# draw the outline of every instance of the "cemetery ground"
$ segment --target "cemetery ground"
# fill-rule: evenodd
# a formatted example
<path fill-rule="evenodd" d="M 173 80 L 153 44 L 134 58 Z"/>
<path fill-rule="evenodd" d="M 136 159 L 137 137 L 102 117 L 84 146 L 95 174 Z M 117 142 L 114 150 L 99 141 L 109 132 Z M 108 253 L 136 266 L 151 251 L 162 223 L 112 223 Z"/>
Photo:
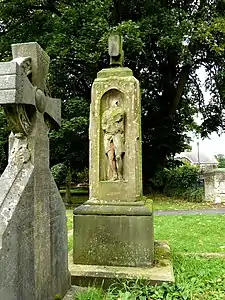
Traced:
<path fill-rule="evenodd" d="M 161 209 L 167 210 L 202 208 L 202 214 L 191 216 L 184 215 L 180 216 L 154 216 L 155 240 L 167 240 L 172 248 L 174 269 L 176 281 L 176 285 L 166 285 L 155 287 L 147 286 L 140 281 L 131 283 L 118 283 L 117 287 L 113 286 L 105 292 L 100 289 L 91 288 L 87 291 L 75 297 L 75 299 L 85 300 L 88 299 L 114 299 L 127 300 L 138 299 L 142 300 L 147 299 L 182 299 L 205 300 L 217 299 L 221 300 L 225 299 L 225 244 L 224 233 L 225 215 L 204 215 L 204 209 L 210 207 L 214 207 L 214 205 L 205 203 L 192 203 L 166 197 L 162 196 L 154 196 L 155 210 Z M 68 210 L 67 213 L 69 235 L 68 233 L 69 247 L 71 253 L 73 245 L 72 228 L 73 224 L 72 219 L 72 210 Z"/>
<path fill-rule="evenodd" d="M 151 199 L 153 202 L 154 206 L 154 210 L 169 210 L 194 209 L 221 208 L 225 208 L 225 203 L 217 204 L 215 204 L 211 202 L 204 202 L 206 201 L 198 202 L 194 202 L 186 201 L 183 199 L 176 197 L 170 197 L 163 194 L 149 194 L 151 195 L 146 195 L 146 198 Z M 82 204 L 87 200 L 88 200 L 88 189 L 82 188 L 73 188 L 75 189 L 71 189 L 71 203 L 70 205 L 66 205 L 68 209 L 72 209 Z M 65 189 L 60 189 L 60 193 L 63 198 L 64 198 L 65 193 Z"/>

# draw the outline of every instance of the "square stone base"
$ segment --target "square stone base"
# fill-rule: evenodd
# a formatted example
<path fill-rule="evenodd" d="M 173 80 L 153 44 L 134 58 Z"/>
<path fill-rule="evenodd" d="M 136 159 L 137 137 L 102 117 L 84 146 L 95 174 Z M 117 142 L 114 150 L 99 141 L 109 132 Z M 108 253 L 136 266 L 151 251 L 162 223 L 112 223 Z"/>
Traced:
<path fill-rule="evenodd" d="M 153 222 L 153 215 L 137 215 L 133 216 L 121 215 L 83 215 L 74 215 L 74 230 L 73 263 L 79 265 L 117 266 L 130 267 L 148 267 L 152 266 L 154 257 L 154 245 Z M 141 207 L 136 210 L 139 211 Z"/>
<path fill-rule="evenodd" d="M 155 241 L 155 261 L 154 266 L 145 268 L 139 267 L 108 266 L 92 265 L 87 265 L 73 264 L 72 256 L 69 257 L 69 268 L 71 275 L 71 281 L 72 285 L 87 286 L 93 285 L 98 286 L 109 287 L 113 283 L 115 283 L 119 280 L 127 280 L 138 279 L 146 281 L 147 284 L 152 284 L 152 285 L 164 283 L 171 283 L 175 282 L 172 263 L 170 249 L 167 242 L 163 242 Z"/>

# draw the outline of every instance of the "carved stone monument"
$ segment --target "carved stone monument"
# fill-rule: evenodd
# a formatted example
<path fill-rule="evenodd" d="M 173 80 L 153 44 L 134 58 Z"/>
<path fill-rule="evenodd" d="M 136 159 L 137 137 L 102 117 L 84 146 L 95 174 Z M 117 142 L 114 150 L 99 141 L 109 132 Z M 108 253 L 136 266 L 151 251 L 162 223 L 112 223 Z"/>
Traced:
<path fill-rule="evenodd" d="M 143 200 L 142 189 L 141 106 L 139 83 L 129 68 L 122 67 L 123 54 L 122 49 L 122 39 L 117 35 L 112 35 L 109 40 L 109 54 L 112 68 L 104 69 L 100 71 L 92 86 L 92 98 L 90 112 L 90 125 L 89 129 L 90 149 L 90 197 L 88 201 L 74 210 L 74 251 L 73 258 L 74 264 L 84 266 L 93 266 L 150 267 L 153 263 L 154 243 L 152 210 L 146 207 Z"/>
<path fill-rule="evenodd" d="M 59 125 L 61 112 L 59 99 L 54 99 L 46 96 L 45 82 L 49 66 L 49 57 L 37 43 L 12 44 L 13 61 L 0 63 L 0 103 L 4 108 L 11 130 L 9 142 L 9 155 L 8 164 L 0 180 L 0 300 L 54 300 L 56 294 L 65 295 L 70 286 L 70 275 L 68 269 L 67 234 L 65 208 L 49 168 L 49 144 L 48 133 L 51 126 Z"/>

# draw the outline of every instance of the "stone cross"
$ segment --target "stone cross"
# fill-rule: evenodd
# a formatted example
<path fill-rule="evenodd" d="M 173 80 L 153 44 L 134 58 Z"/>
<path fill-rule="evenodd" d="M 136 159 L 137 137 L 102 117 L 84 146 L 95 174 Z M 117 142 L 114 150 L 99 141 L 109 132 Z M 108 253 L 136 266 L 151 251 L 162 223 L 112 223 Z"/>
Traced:
<path fill-rule="evenodd" d="M 37 43 L 29 43 L 25 44 L 16 44 L 12 45 L 13 59 L 12 61 L 5 63 L 0 63 L 0 104 L 4 105 L 5 111 L 11 128 L 14 133 L 20 133 L 27 135 L 31 126 L 31 120 L 35 111 L 48 115 L 48 116 L 53 123 L 60 125 L 60 100 L 51 98 L 45 95 L 45 84 L 49 66 L 49 57 Z"/>
<path fill-rule="evenodd" d="M 55 99 L 47 96 L 45 87 L 50 61 L 49 57 L 37 43 L 12 44 L 13 61 L 0 63 L 0 103 L 3 107 L 11 130 L 9 141 L 9 157 L 8 164 L 0 179 L 0 299 L 10 299 L 37 300 L 41 299 L 52 300 L 59 293 L 63 298 L 70 286 L 70 275 L 68 269 L 67 234 L 65 208 L 49 168 L 49 140 L 48 135 L 51 125 L 60 126 L 61 103 L 59 99 Z"/>
<path fill-rule="evenodd" d="M 108 41 L 108 51 L 110 58 L 110 66 L 113 67 L 122 67 L 123 65 L 124 53 L 122 48 L 123 42 L 122 37 L 118 34 L 114 33 L 110 35 Z"/>

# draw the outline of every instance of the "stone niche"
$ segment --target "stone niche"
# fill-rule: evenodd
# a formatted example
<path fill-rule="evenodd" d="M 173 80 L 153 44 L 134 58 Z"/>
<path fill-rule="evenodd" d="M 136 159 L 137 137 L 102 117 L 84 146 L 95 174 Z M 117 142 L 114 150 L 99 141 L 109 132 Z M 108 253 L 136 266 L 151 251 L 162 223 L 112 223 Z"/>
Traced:
<path fill-rule="evenodd" d="M 123 166 L 122 170 L 123 176 L 123 182 L 127 182 L 126 178 L 128 178 L 129 174 L 127 164 L 127 158 L 128 150 L 126 146 L 125 139 L 127 135 L 126 109 L 124 101 L 125 95 L 121 91 L 114 89 L 108 91 L 103 95 L 101 101 L 100 99 L 101 105 L 101 113 L 100 111 L 101 116 L 100 139 L 100 158 L 101 162 L 99 166 L 100 168 L 100 179 L 99 177 L 100 182 L 105 182 L 105 181 L 109 182 L 110 178 L 113 178 L 112 170 L 109 170 L 108 165 L 107 157 L 105 151 L 105 147 L 109 146 L 108 143 L 104 143 L 105 137 L 104 131 L 102 127 L 105 125 L 106 127 L 110 116 L 108 115 L 111 113 L 107 113 L 110 109 L 111 106 L 115 103 L 122 112 L 123 116 L 121 127 L 123 127 L 123 132 L 119 135 L 124 139 L 124 143 L 120 146 L 123 147 L 122 151 L 124 151 L 123 158 L 122 156 L 123 162 Z M 104 120 L 104 125 L 103 123 Z"/>
<path fill-rule="evenodd" d="M 93 85 L 92 90 L 92 100 L 90 116 L 90 128 L 89 132 L 90 144 L 90 189 L 90 200 L 93 199 L 101 201 L 128 201 L 126 202 L 138 201 L 142 195 L 142 164 L 141 141 L 141 132 L 140 115 L 141 109 L 139 84 L 133 75 L 131 70 L 127 68 L 118 68 L 114 69 L 105 69 L 99 72 L 98 76 Z M 117 101 L 119 106 L 124 112 L 124 133 L 123 135 L 124 139 L 122 165 L 123 180 L 110 180 L 110 176 L 107 165 L 107 157 L 104 142 L 104 132 L 102 125 L 104 113 L 110 108 L 110 102 Z"/>

